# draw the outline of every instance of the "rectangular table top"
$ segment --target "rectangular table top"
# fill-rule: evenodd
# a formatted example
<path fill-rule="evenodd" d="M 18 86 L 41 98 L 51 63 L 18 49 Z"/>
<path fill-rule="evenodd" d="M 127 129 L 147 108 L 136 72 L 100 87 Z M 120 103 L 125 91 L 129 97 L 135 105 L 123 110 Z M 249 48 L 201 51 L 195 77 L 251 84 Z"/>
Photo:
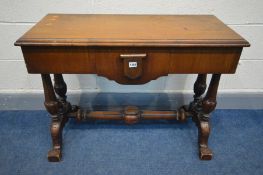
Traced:
<path fill-rule="evenodd" d="M 248 42 L 213 15 L 99 15 L 77 14 L 48 14 L 30 30 L 19 39 L 16 41 L 15 45 L 22 46 L 157 46 L 194 47 L 198 46 L 233 47 L 244 47 L 249 46 Z"/>

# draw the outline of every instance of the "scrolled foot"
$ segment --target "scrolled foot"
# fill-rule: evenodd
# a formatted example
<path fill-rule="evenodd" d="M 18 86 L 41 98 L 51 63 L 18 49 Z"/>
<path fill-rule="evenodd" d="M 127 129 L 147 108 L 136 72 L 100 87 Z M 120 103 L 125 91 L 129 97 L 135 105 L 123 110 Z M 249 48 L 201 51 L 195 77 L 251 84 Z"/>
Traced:
<path fill-rule="evenodd" d="M 201 160 L 211 160 L 213 156 L 213 154 L 211 150 L 207 147 L 200 147 L 199 150 L 199 156 Z"/>
<path fill-rule="evenodd" d="M 48 152 L 48 156 L 46 157 L 48 157 L 48 161 L 51 162 L 59 162 L 60 161 L 62 157 L 61 150 L 59 149 L 53 149 Z"/>

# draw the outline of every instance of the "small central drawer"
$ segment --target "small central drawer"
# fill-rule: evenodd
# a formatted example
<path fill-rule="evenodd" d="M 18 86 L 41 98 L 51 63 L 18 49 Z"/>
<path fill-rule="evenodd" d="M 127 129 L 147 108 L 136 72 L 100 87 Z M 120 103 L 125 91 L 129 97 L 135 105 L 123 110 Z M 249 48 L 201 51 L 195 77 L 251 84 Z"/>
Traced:
<path fill-rule="evenodd" d="M 126 77 L 130 79 L 136 79 L 141 77 L 143 73 L 143 67 L 144 67 L 143 63 L 147 57 L 147 54 L 145 53 L 143 54 L 121 54 L 120 57 L 123 61 L 123 72 Z"/>
<path fill-rule="evenodd" d="M 168 75 L 170 62 L 170 56 L 169 52 L 162 50 L 154 50 L 139 48 L 136 49 L 132 48 L 130 49 L 111 49 L 96 53 L 96 69 L 98 75 L 106 77 L 111 80 L 114 80 L 119 83 L 124 84 L 142 84 L 158 78 L 159 77 Z"/>

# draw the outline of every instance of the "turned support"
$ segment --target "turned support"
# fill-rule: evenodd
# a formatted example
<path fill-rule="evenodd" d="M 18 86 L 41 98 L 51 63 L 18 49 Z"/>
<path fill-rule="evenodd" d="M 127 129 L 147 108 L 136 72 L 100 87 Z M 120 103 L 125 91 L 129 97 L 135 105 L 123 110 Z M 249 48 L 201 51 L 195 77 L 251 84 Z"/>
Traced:
<path fill-rule="evenodd" d="M 195 93 L 194 97 L 194 101 L 197 102 L 201 99 L 201 97 L 204 93 L 206 89 L 207 86 L 206 83 L 207 74 L 198 74 L 198 76 L 196 82 L 194 84 L 194 93 Z"/>
<path fill-rule="evenodd" d="M 207 84 L 206 85 L 207 74 L 198 74 L 197 78 L 194 84 L 194 97 L 193 95 L 194 100 L 190 103 L 189 108 L 187 110 L 191 112 L 196 111 L 201 111 L 201 106 L 199 104 L 202 99 L 202 95 L 204 94 L 206 90 Z M 197 125 L 198 123 L 197 115 L 194 115 L 193 113 L 192 119 Z"/>
<path fill-rule="evenodd" d="M 124 110 L 118 111 L 91 111 L 78 109 L 77 112 L 73 112 L 68 114 L 68 116 L 74 118 L 78 121 L 100 120 L 121 120 L 125 122 L 127 124 L 134 124 L 140 121 L 141 120 L 176 120 L 181 122 L 185 122 L 189 116 L 190 116 L 188 112 L 181 108 L 177 111 L 160 111 L 140 110 L 135 106 L 128 106 L 123 109 Z"/>
<path fill-rule="evenodd" d="M 217 92 L 221 74 L 213 74 L 206 94 L 204 98 L 202 100 L 201 96 L 205 91 L 205 86 L 206 88 L 204 77 L 202 79 L 202 75 L 198 75 L 198 77 L 194 86 L 194 90 L 195 94 L 194 96 L 194 100 L 191 104 L 192 107 L 193 119 L 196 123 L 198 127 L 198 135 L 199 153 L 200 159 L 205 160 L 211 160 L 212 158 L 212 151 L 209 149 L 208 144 L 208 140 L 210 132 L 209 115 L 215 108 L 217 103 L 216 100 Z"/>
<path fill-rule="evenodd" d="M 54 74 L 54 89 L 56 93 L 59 97 L 59 99 L 60 99 L 64 101 L 66 100 L 67 86 L 65 82 L 64 81 L 62 74 Z"/>
<path fill-rule="evenodd" d="M 62 111 L 62 105 L 56 97 L 52 83 L 51 79 L 49 74 L 41 74 L 43 84 L 45 99 L 44 106 L 45 104 L 46 109 L 51 115 L 52 121 L 51 119 L 50 129 L 53 147 L 52 148 L 48 153 L 48 160 L 53 162 L 60 161 L 61 157 L 62 141 L 62 131 L 64 124 L 65 120 L 63 120 Z"/>
<path fill-rule="evenodd" d="M 69 113 L 78 109 L 78 107 L 74 105 L 72 105 L 66 100 L 67 98 L 66 94 L 67 92 L 67 86 L 63 78 L 62 74 L 54 74 L 54 87 L 55 93 L 59 96 L 58 101 L 62 104 L 61 113 L 63 116 L 63 121 L 64 119 L 66 123 L 68 120 L 67 113 Z"/>
<path fill-rule="evenodd" d="M 193 98 L 194 98 L 193 102 L 190 103 L 189 109 L 190 111 L 194 109 L 198 104 L 198 103 L 202 98 L 202 96 L 206 90 L 207 85 L 206 84 L 207 74 L 198 74 L 197 78 L 194 84 L 194 94 Z"/>
<path fill-rule="evenodd" d="M 66 101 L 67 95 L 66 97 L 67 90 L 67 86 L 65 82 L 64 81 L 62 74 L 54 74 L 54 89 L 55 93 L 58 95 L 58 100 L 62 106 L 60 113 L 63 117 L 62 118 L 63 121 L 62 122 L 63 126 L 68 120 L 68 117 L 66 116 L 67 112 L 69 112 L 71 108 L 71 104 Z"/>

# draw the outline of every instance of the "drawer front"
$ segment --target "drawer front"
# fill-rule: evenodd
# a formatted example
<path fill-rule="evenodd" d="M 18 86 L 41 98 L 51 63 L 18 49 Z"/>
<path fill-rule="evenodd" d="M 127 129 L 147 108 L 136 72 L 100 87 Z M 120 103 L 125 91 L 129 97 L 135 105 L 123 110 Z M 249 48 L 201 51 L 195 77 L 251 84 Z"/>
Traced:
<path fill-rule="evenodd" d="M 80 74 L 96 74 L 117 82 L 121 84 L 142 84 L 158 78 L 158 77 L 176 73 L 186 74 L 187 73 L 234 73 L 242 50 L 242 48 L 154 48 L 114 47 L 93 48 L 87 47 L 34 47 L 24 46 L 22 49 L 26 64 L 29 73 L 57 73 Z"/>
<path fill-rule="evenodd" d="M 96 58 L 96 72 L 99 76 L 103 76 L 122 84 L 142 84 L 158 78 L 159 77 L 168 75 L 169 71 L 170 63 L 170 58 L 169 53 L 161 50 L 156 50 L 134 49 L 126 49 L 128 50 L 122 49 L 123 50 L 117 49 L 111 49 L 107 50 L 104 50 L 100 52 L 96 52 L 94 55 Z"/>

